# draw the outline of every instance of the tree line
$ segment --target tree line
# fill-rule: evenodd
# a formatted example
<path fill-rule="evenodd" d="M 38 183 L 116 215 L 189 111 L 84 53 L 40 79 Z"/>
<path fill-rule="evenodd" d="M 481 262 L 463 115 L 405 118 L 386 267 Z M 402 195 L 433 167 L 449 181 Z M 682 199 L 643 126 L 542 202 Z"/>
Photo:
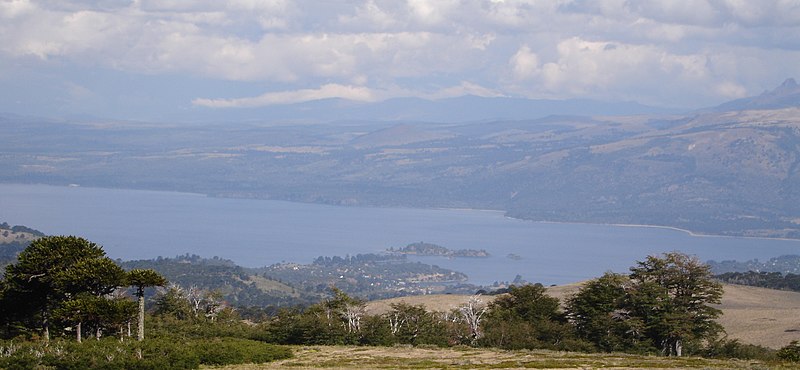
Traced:
<path fill-rule="evenodd" d="M 91 333 L 98 339 L 103 332 L 117 333 L 118 342 L 129 336 L 131 323 L 137 323 L 139 351 L 147 346 L 144 336 L 145 323 L 157 341 L 172 338 L 207 340 L 211 338 L 239 338 L 233 348 L 250 348 L 252 341 L 277 344 L 368 345 L 396 345 L 475 346 L 511 349 L 545 349 L 591 352 L 623 352 L 682 356 L 687 354 L 718 357 L 773 358 L 777 352 L 761 347 L 748 345 L 725 339 L 723 328 L 715 321 L 722 312 L 713 305 L 719 304 L 723 293 L 721 285 L 713 279 L 708 266 L 695 258 L 676 252 L 648 257 L 632 266 L 627 274 L 607 273 L 586 283 L 574 294 L 562 301 L 547 294 L 547 288 L 539 284 L 512 286 L 492 300 L 477 294 L 453 310 L 436 312 L 419 305 L 393 304 L 386 313 L 368 315 L 365 301 L 331 286 L 330 297 L 312 305 L 286 308 L 263 315 L 257 322 L 241 320 L 240 311 L 229 306 L 217 292 L 170 284 L 153 270 L 136 269 L 125 271 L 105 255 L 101 247 L 82 238 L 57 236 L 37 239 L 19 255 L 17 262 L 8 266 L 0 288 L 0 336 L 46 342 L 53 336 L 79 342 L 83 333 Z M 162 285 L 149 308 L 145 313 L 144 289 Z M 796 355 L 797 344 L 780 351 Z M 205 351 L 212 351 L 214 346 L 197 345 Z"/>
<path fill-rule="evenodd" d="M 773 289 L 795 291 L 800 291 L 800 275 L 791 273 L 784 274 L 780 272 L 752 271 L 746 272 L 729 272 L 721 274 L 715 276 L 715 278 L 723 282 L 734 284 L 753 286 Z"/>
<path fill-rule="evenodd" d="M 685 353 L 700 354 L 719 339 L 724 330 L 715 320 L 722 312 L 713 306 L 719 303 L 723 293 L 721 285 L 712 279 L 708 267 L 692 257 L 678 253 L 668 253 L 662 256 L 652 256 L 632 267 L 630 275 L 609 273 L 588 282 L 562 305 L 558 299 L 547 295 L 547 289 L 540 284 L 512 286 L 488 304 L 479 296 L 474 296 L 460 307 L 449 312 L 431 312 L 420 306 L 395 303 L 387 314 L 365 315 L 366 302 L 352 298 L 335 288 L 333 297 L 304 309 L 284 309 L 271 319 L 265 330 L 269 340 L 278 343 L 301 344 L 366 344 L 370 345 L 415 344 L 488 346 L 511 349 L 540 348 L 563 350 L 651 353 L 680 356 Z"/>

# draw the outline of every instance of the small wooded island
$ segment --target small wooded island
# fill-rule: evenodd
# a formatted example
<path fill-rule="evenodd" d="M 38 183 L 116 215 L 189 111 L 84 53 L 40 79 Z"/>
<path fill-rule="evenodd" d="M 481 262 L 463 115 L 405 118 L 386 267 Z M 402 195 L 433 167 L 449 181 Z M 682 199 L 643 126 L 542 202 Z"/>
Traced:
<path fill-rule="evenodd" d="M 473 249 L 466 249 L 452 250 L 436 244 L 421 242 L 412 243 L 402 248 L 396 248 L 392 247 L 386 250 L 390 253 L 408 255 L 431 256 L 456 257 L 485 258 L 491 255 L 484 249 L 477 250 Z"/>

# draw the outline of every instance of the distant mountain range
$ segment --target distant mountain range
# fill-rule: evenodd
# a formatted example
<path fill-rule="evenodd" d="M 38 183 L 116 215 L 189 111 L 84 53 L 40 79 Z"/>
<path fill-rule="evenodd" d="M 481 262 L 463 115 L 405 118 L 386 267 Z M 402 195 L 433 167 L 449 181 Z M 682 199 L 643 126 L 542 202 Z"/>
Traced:
<path fill-rule="evenodd" d="M 177 121 L 191 120 L 196 121 L 236 121 L 309 123 L 355 121 L 433 122 L 453 123 L 498 120 L 512 120 L 538 118 L 553 115 L 614 115 L 659 114 L 676 113 L 684 110 L 649 106 L 633 102 L 608 102 L 596 100 L 582 99 L 553 100 L 498 97 L 462 96 L 435 100 L 416 98 L 395 98 L 377 102 L 361 102 L 335 98 L 318 100 L 300 103 L 252 108 L 205 108 L 197 107 L 174 117 Z"/>
<path fill-rule="evenodd" d="M 62 184 L 76 183 L 87 186 L 185 191 L 228 197 L 258 198 L 359 206 L 449 207 L 503 210 L 517 218 L 556 221 L 665 225 L 711 234 L 800 238 L 800 89 L 791 78 L 777 88 L 756 97 L 737 100 L 704 111 L 667 115 L 581 115 L 602 110 L 587 103 L 584 110 L 568 110 L 569 103 L 541 102 L 551 108 L 539 110 L 529 102 L 468 97 L 430 103 L 414 99 L 383 102 L 394 106 L 398 115 L 379 120 L 339 120 L 341 111 L 362 114 L 377 106 L 332 100 L 307 103 L 311 117 L 328 105 L 337 105 L 323 124 L 277 125 L 264 122 L 182 125 L 105 121 L 57 121 L 0 115 L 0 156 L 3 160 L 0 182 Z M 539 118 L 481 120 L 470 113 L 489 101 L 495 106 L 486 116 L 502 113 L 502 107 L 531 105 L 528 115 L 547 115 Z M 435 118 L 450 103 L 451 119 L 467 119 L 462 122 L 418 122 L 419 117 Z M 401 107 L 419 107 L 403 117 Z M 508 116 L 524 113 L 508 108 Z"/>
<path fill-rule="evenodd" d="M 418 98 L 395 98 L 377 102 L 361 102 L 337 98 L 324 99 L 300 103 L 250 108 L 195 108 L 175 117 L 176 120 L 215 121 L 248 121 L 308 123 L 354 121 L 434 122 L 447 123 L 532 119 L 555 115 L 595 116 L 656 115 L 687 113 L 687 109 L 650 106 L 631 101 L 627 102 L 617 102 L 586 99 L 569 99 L 559 100 L 504 97 L 484 97 L 468 95 L 457 97 L 433 100 Z M 701 112 L 716 112 L 761 109 L 776 109 L 800 106 L 800 88 L 794 79 L 790 78 L 777 88 L 757 96 L 734 100 L 715 107 L 699 110 Z"/>

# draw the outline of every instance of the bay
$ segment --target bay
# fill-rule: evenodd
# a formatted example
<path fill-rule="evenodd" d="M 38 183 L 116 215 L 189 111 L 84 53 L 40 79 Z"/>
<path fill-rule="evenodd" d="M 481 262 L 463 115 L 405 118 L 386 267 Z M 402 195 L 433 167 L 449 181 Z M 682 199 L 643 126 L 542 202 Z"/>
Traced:
<path fill-rule="evenodd" d="M 703 260 L 749 259 L 756 258 L 763 260 L 780 255 L 800 253 L 800 241 L 754 238 L 695 236 L 683 231 L 666 228 L 535 222 L 507 218 L 500 211 L 345 207 L 266 200 L 212 198 L 197 194 L 135 190 L 12 184 L 0 184 L 0 221 L 28 226 L 52 235 L 78 235 L 102 245 L 110 257 L 125 259 L 149 259 L 159 256 L 170 257 L 188 253 L 207 257 L 218 256 L 248 267 L 258 267 L 286 261 L 308 263 L 318 256 L 350 255 L 381 252 L 390 247 L 400 247 L 420 241 L 438 244 L 453 249 L 485 249 L 493 255 L 488 258 L 460 258 L 416 257 L 414 259 L 467 273 L 474 284 L 489 284 L 495 281 L 512 281 L 517 274 L 529 281 L 547 284 L 564 284 L 598 276 L 607 271 L 624 272 L 637 261 L 651 254 L 678 251 L 696 255 Z M 519 259 L 508 259 L 509 254 L 518 255 Z"/>

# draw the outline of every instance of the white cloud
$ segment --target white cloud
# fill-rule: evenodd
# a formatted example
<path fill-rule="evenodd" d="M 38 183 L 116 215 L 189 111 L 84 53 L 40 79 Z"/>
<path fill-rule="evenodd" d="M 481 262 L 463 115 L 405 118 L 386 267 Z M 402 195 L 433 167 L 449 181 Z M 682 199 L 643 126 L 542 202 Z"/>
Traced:
<path fill-rule="evenodd" d="M 387 10 L 385 10 L 373 0 L 368 0 L 367 2 L 355 7 L 355 14 L 351 15 L 340 15 L 339 20 L 342 24 L 359 27 L 365 26 L 369 29 L 385 31 L 395 27 L 400 24 L 399 20 Z"/>
<path fill-rule="evenodd" d="M 684 0 L 680 1 L 666 0 L 652 0 L 648 1 L 636 1 L 628 3 L 632 11 L 642 16 L 661 22 L 694 25 L 703 25 L 712 26 L 718 24 L 721 15 L 718 9 L 706 0 Z"/>
<path fill-rule="evenodd" d="M 11 0 L 9 1 L 0 2 L 0 18 L 5 19 L 12 19 L 29 13 L 35 11 L 36 7 L 28 0 Z"/>
<path fill-rule="evenodd" d="M 323 85 L 315 89 L 305 89 L 286 91 L 270 92 L 254 97 L 222 99 L 197 98 L 192 101 L 192 105 L 213 108 L 249 108 L 285 104 L 290 104 L 330 98 L 339 98 L 363 102 L 372 102 L 401 97 L 420 97 L 433 100 L 468 95 L 487 97 L 500 97 L 505 95 L 500 92 L 468 81 L 461 81 L 458 85 L 442 88 L 431 92 L 417 91 L 400 88 L 395 86 L 385 89 L 372 89 L 362 86 L 331 84 Z"/>
<path fill-rule="evenodd" d="M 132 74 L 158 75 L 253 84 L 280 83 L 288 91 L 253 101 L 270 104 L 328 95 L 361 99 L 381 99 L 387 96 L 448 96 L 459 93 L 488 96 L 511 95 L 558 97 L 623 98 L 653 103 L 686 104 L 709 104 L 743 94 L 755 94 L 786 77 L 798 75 L 800 41 L 795 36 L 800 30 L 800 0 L 706 0 L 633 2 L 626 0 L 569 0 L 547 1 L 525 0 L 348 0 L 333 2 L 274 0 L 229 0 L 41 1 L 13 0 L 0 2 L 0 62 L 8 66 L 35 57 L 48 66 L 61 64 L 76 68 L 104 68 Z M 250 104 L 244 99 L 202 101 L 209 104 Z M 198 92 L 197 96 L 215 96 L 215 92 Z"/>
<path fill-rule="evenodd" d="M 501 97 L 505 95 L 499 91 L 466 81 L 462 81 L 459 85 L 450 87 L 444 88 L 431 94 L 420 94 L 429 99 L 439 99 L 456 97 L 470 95 L 484 97 Z"/>
<path fill-rule="evenodd" d="M 254 107 L 283 104 L 289 104 L 331 98 L 340 98 L 358 101 L 372 101 L 376 100 L 374 93 L 369 89 L 364 87 L 333 84 L 326 84 L 317 89 L 304 89 L 292 91 L 271 92 L 255 97 L 228 99 L 215 99 L 197 98 L 192 101 L 193 105 L 215 108 L 231 108 Z"/>
<path fill-rule="evenodd" d="M 541 70 L 538 56 L 526 45 L 520 48 L 511 58 L 510 63 L 515 78 L 523 80 L 534 77 L 540 74 Z"/>
<path fill-rule="evenodd" d="M 714 90 L 720 95 L 732 99 L 746 97 L 747 90 L 741 85 L 734 82 L 726 81 L 715 85 Z"/>
<path fill-rule="evenodd" d="M 675 93 L 675 87 L 716 83 L 709 69 L 708 57 L 704 53 L 690 54 L 679 54 L 671 53 L 655 45 L 644 45 L 605 41 L 591 41 L 575 37 L 560 42 L 557 46 L 557 55 L 550 59 L 542 59 L 527 45 L 521 47 L 509 60 L 510 74 L 515 78 L 507 83 L 507 88 L 519 94 L 534 97 L 567 98 L 577 96 L 605 99 L 637 100 L 646 103 L 676 104 L 685 102 L 668 96 Z M 659 91 L 651 91 L 649 96 L 642 96 L 642 91 L 653 90 L 655 85 Z"/>
<path fill-rule="evenodd" d="M 406 0 L 409 7 L 412 13 L 417 20 L 424 24 L 433 25 L 441 23 L 447 20 L 450 13 L 458 4 L 458 1 L 454 0 Z"/>

